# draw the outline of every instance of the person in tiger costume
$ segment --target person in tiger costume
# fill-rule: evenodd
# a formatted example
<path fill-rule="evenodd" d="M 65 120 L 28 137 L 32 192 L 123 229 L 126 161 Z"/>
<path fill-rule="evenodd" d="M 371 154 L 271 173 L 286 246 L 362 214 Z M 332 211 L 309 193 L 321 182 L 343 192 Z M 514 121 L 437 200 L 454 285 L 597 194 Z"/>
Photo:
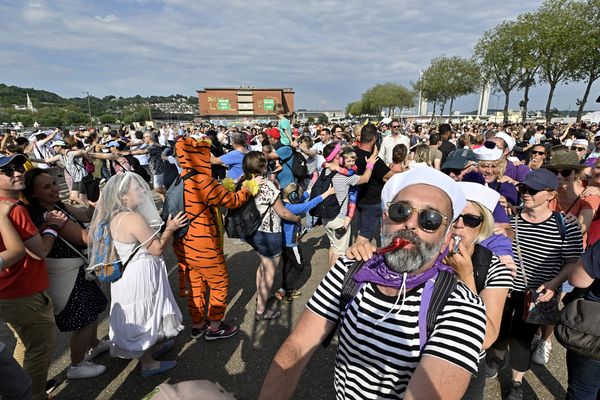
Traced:
<path fill-rule="evenodd" d="M 229 286 L 229 277 L 222 247 L 222 226 L 219 222 L 220 216 L 218 212 L 219 207 L 236 208 L 241 206 L 258 192 L 258 187 L 265 179 L 261 177 L 255 178 L 236 192 L 231 192 L 212 177 L 210 158 L 211 141 L 187 137 L 177 140 L 176 151 L 179 163 L 182 169 L 181 176 L 194 169 L 198 173 L 186 179 L 184 183 L 185 195 L 185 210 L 190 222 L 186 235 L 174 241 L 173 245 L 179 267 L 180 295 L 187 295 L 188 307 L 192 321 L 192 339 L 203 337 L 209 341 L 231 337 L 237 333 L 238 328 L 223 321 L 227 305 L 227 298 Z M 206 313 L 206 299 L 208 293 L 208 313 Z"/>

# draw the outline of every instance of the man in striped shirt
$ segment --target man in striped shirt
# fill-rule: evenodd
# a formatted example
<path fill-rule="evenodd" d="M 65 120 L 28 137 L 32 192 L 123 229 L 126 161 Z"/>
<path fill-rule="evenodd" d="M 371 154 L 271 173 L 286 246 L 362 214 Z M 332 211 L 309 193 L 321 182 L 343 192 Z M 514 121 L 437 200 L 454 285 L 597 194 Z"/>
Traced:
<path fill-rule="evenodd" d="M 482 301 L 459 281 L 437 313 L 432 333 L 424 334 L 422 327 L 425 323 L 421 308 L 427 308 L 432 284 L 445 267 L 440 260 L 452 236 L 451 222 L 460 214 L 466 203 L 464 195 L 457 183 L 442 173 L 428 166 L 392 176 L 382 190 L 383 221 L 382 234 L 384 246 L 399 238 L 408 241 L 409 245 L 383 256 L 377 255 L 363 265 L 353 277 L 359 288 L 344 310 L 340 310 L 340 298 L 346 272 L 353 261 L 341 258 L 324 278 L 309 302 L 295 329 L 276 355 L 261 390 L 260 399 L 286 399 L 291 398 L 304 368 L 320 344 L 336 326 L 340 325 L 339 344 L 336 359 L 334 385 L 338 399 L 416 399 L 458 399 L 463 395 L 471 376 L 477 371 L 478 358 L 485 332 L 485 313 Z"/>

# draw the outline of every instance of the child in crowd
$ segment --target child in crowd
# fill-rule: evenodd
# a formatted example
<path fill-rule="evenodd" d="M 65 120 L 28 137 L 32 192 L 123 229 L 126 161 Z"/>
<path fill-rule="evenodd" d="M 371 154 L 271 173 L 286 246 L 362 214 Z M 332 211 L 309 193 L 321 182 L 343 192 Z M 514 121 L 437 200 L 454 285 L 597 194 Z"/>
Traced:
<path fill-rule="evenodd" d="M 406 168 L 405 164 L 408 150 L 404 144 L 398 144 L 393 148 L 392 155 L 392 163 L 388 166 L 394 173 L 405 172 Z"/>
<path fill-rule="evenodd" d="M 355 150 L 351 147 L 347 147 L 341 152 L 340 156 L 341 160 L 339 168 L 329 163 L 326 163 L 323 168 L 328 168 L 346 176 L 351 176 L 357 173 L 356 161 L 357 157 Z M 354 186 L 350 186 L 348 193 L 348 203 L 347 214 L 344 220 L 343 226 L 335 230 L 336 237 L 340 238 L 345 235 L 355 213 L 358 191 L 358 187 Z"/>
<path fill-rule="evenodd" d="M 302 233 L 302 226 L 283 219 L 284 247 L 282 254 L 283 267 L 282 272 L 282 287 L 275 293 L 275 297 L 279 300 L 291 301 L 301 294 L 296 286 L 304 270 L 304 261 L 298 243 Z M 321 195 L 309 200 L 310 191 L 307 191 L 302 194 L 302 189 L 295 183 L 289 183 L 283 191 L 283 201 L 284 205 L 288 210 L 297 215 L 307 212 L 318 205 L 326 198 L 336 193 L 332 185 Z"/>

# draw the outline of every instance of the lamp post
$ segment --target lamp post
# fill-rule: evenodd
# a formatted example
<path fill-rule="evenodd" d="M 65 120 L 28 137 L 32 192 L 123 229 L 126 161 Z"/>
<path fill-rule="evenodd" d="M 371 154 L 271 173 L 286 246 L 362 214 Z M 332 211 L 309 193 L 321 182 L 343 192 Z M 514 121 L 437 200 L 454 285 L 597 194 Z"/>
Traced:
<path fill-rule="evenodd" d="M 88 111 L 90 122 L 90 126 L 93 126 L 92 114 L 91 112 L 90 97 L 89 92 L 85 91 L 86 92 L 82 92 L 82 93 L 87 95 Z"/>

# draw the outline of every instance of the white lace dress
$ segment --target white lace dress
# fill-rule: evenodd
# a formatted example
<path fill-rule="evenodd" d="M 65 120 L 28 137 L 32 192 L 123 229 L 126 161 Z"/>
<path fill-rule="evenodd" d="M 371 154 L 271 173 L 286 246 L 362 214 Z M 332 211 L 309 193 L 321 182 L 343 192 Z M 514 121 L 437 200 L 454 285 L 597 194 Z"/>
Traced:
<path fill-rule="evenodd" d="M 145 351 L 159 341 L 176 336 L 183 329 L 181 312 L 176 302 L 169 283 L 165 261 L 160 257 L 152 256 L 143 246 L 128 264 L 121 279 L 111 285 L 110 329 L 109 334 L 112 345 L 110 352 L 111 356 L 129 359 L 141 357 Z M 115 240 L 114 245 L 121 259 L 126 260 L 138 243 L 122 243 Z"/>

